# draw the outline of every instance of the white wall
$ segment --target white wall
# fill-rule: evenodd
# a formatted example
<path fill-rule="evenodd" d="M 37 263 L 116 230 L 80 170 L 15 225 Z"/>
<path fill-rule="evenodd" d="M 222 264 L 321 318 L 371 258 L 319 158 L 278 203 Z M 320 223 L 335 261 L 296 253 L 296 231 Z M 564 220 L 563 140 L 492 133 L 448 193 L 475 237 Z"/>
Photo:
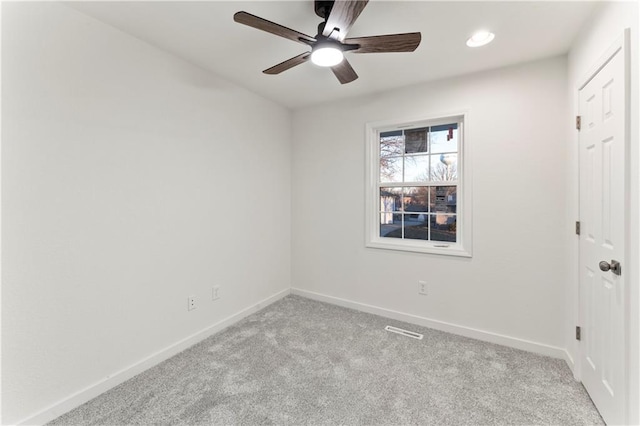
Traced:
<path fill-rule="evenodd" d="M 629 192 L 631 205 L 629 212 L 631 223 L 626 263 L 624 269 L 629 290 L 630 329 L 628 334 L 631 341 L 631 350 L 629 354 L 631 382 L 629 424 L 640 424 L 640 392 L 637 387 L 640 382 L 640 351 L 638 347 L 640 337 L 640 261 L 640 250 L 638 245 L 640 241 L 640 210 L 639 206 L 640 186 L 640 155 L 638 118 L 640 114 L 638 101 L 640 96 L 638 57 L 639 48 L 638 23 L 638 4 L 635 0 L 625 2 L 603 2 L 580 31 L 568 56 L 568 93 L 572 116 L 578 115 L 577 88 L 592 67 L 623 32 L 626 27 L 631 29 L 630 52 L 631 67 L 630 71 L 631 119 L 631 137 L 629 165 L 631 173 Z M 565 337 L 567 349 L 576 362 L 579 363 L 579 348 L 574 335 L 575 326 L 579 324 L 578 311 L 579 294 L 578 289 L 578 239 L 573 235 L 569 236 L 571 249 L 569 261 L 574 267 L 568 273 L 566 290 L 567 296 Z M 572 127 L 568 141 L 570 159 L 566 179 L 569 184 L 569 194 L 567 206 L 568 221 L 574 221 L 579 218 L 578 181 L 578 134 Z"/>
<path fill-rule="evenodd" d="M 566 59 L 562 57 L 406 88 L 402 90 L 307 108 L 294 113 L 293 140 L 293 288 L 332 297 L 556 347 L 564 346 L 563 324 L 565 264 L 568 247 L 562 235 L 567 232 L 565 171 L 567 159 L 566 120 L 569 115 L 566 94 Z M 364 248 L 364 199 L 365 123 L 411 117 L 429 116 L 468 109 L 466 144 L 473 169 L 473 258 L 469 259 Z M 429 296 L 417 296 L 417 281 L 423 279 L 429 282 Z"/>
<path fill-rule="evenodd" d="M 2 6 L 2 263 L 2 382 L 3 424 L 16 423 L 213 324 L 290 287 L 290 146 L 291 116 L 287 110 L 60 4 L 4 2 Z M 199 309 L 187 313 L 187 295 L 198 296 Z M 222 299 L 211 302 L 211 286 L 221 285 Z"/>

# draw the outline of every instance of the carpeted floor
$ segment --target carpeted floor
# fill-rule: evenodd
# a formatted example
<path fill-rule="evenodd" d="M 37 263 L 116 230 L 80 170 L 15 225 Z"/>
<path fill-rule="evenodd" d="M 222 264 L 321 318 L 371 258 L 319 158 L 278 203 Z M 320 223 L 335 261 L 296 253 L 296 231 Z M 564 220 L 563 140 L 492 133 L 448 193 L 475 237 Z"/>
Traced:
<path fill-rule="evenodd" d="M 55 425 L 196 424 L 228 425 L 239 424 L 320 425 L 325 424 L 368 425 L 489 425 L 500 424 L 519 425 L 542 424 L 565 425 L 604 424 L 582 386 L 576 382 L 563 361 L 403 323 L 295 296 L 289 296 L 276 303 L 137 376 L 50 423 Z M 384 331 L 385 325 L 392 325 L 425 334 L 422 341 Z"/>

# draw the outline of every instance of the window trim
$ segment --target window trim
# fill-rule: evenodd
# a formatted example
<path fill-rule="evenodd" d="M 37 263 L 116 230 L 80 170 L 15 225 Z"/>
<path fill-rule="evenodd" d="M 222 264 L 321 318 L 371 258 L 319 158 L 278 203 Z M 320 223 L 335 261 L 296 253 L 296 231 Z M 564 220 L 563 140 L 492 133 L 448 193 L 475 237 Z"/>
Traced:
<path fill-rule="evenodd" d="M 441 114 L 410 119 L 387 120 L 367 123 L 365 127 L 366 159 L 365 169 L 366 173 L 365 180 L 365 246 L 369 248 L 383 249 L 464 257 L 472 257 L 472 226 L 471 207 L 472 203 L 471 174 L 471 158 L 469 146 L 466 140 L 469 134 L 469 115 L 467 111 Z M 379 231 L 380 216 L 379 209 L 379 132 L 395 129 L 404 129 L 416 127 L 432 126 L 451 123 L 451 119 L 461 122 L 460 137 L 458 152 L 457 209 L 458 241 L 445 247 L 446 242 L 439 242 L 379 237 Z"/>

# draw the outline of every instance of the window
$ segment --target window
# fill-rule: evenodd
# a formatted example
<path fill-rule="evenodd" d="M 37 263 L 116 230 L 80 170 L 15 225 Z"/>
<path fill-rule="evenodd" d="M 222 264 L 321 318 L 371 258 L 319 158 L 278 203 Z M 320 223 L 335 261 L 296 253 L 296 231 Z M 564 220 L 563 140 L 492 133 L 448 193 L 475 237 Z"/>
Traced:
<path fill-rule="evenodd" d="M 463 256 L 471 256 L 470 199 L 467 186 L 469 171 L 463 153 L 465 114 L 404 123 L 380 123 L 367 125 L 367 246 L 369 247 Z"/>

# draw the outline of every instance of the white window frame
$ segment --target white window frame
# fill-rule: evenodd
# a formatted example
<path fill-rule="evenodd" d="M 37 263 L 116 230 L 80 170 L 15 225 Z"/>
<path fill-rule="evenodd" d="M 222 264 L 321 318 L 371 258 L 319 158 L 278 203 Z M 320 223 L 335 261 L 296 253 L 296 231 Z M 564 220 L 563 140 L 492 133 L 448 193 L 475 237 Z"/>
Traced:
<path fill-rule="evenodd" d="M 469 126 L 468 112 L 464 111 L 408 120 L 393 120 L 370 123 L 366 123 L 366 215 L 365 219 L 366 227 L 366 247 L 393 250 L 465 257 L 472 257 L 471 178 L 471 164 L 468 144 L 466 142 Z M 380 237 L 380 208 L 379 191 L 380 185 L 380 132 L 440 125 L 453 122 L 460 122 L 458 145 L 457 218 L 457 234 L 456 243 Z"/>

